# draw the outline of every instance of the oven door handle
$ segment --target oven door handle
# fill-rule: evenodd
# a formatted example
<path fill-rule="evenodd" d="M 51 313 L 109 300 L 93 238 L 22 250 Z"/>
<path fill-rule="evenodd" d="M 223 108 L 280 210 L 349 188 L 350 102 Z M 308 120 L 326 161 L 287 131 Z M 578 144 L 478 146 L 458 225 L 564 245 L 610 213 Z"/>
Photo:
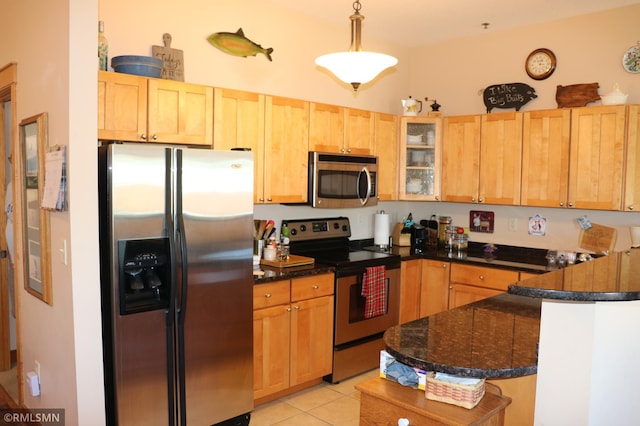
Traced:
<path fill-rule="evenodd" d="M 371 175 L 367 167 L 363 167 L 359 175 L 357 183 L 357 194 L 360 201 L 363 206 L 369 201 L 371 193 L 372 185 L 372 180 Z M 367 191 L 364 198 L 360 195 L 360 180 L 362 177 L 362 175 L 365 175 L 367 179 Z"/>

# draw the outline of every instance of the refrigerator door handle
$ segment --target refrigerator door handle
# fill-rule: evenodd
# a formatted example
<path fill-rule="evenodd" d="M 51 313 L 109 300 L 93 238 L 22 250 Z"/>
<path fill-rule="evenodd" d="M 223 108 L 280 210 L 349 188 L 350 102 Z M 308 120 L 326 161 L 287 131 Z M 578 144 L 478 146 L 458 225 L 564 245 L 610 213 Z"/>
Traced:
<path fill-rule="evenodd" d="M 174 327 L 176 315 L 177 275 L 177 264 L 175 256 L 175 238 L 173 238 L 174 222 L 172 212 L 172 200 L 171 196 L 172 186 L 172 175 L 171 171 L 172 155 L 171 149 L 167 148 L 165 152 L 165 213 L 164 234 L 169 236 L 170 280 L 168 309 L 166 313 L 166 346 L 167 366 L 168 400 L 169 424 L 171 426 L 175 425 L 177 413 L 175 403 L 175 397 L 174 393 L 175 385 L 175 381 L 176 361 L 173 344 L 174 340 Z"/>
<path fill-rule="evenodd" d="M 177 148 L 176 154 L 175 203 L 175 220 L 177 221 L 176 238 L 180 248 L 180 265 L 181 273 L 179 301 L 177 309 L 177 329 L 178 331 L 177 340 L 179 387 L 179 394 L 178 401 L 180 409 L 180 420 L 179 424 L 186 425 L 186 411 L 185 348 L 184 328 L 187 296 L 187 282 L 188 276 L 187 259 L 188 259 L 183 212 L 182 188 L 183 180 L 182 176 L 183 170 L 183 151 Z"/>

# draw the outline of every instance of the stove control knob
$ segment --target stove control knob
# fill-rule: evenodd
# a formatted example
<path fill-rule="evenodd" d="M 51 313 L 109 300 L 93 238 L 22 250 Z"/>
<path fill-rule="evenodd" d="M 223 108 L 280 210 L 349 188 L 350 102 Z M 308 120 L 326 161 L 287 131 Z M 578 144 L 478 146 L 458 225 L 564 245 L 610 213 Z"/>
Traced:
<path fill-rule="evenodd" d="M 333 228 L 337 230 L 340 229 L 340 224 L 338 222 L 334 222 L 333 227 Z"/>
<path fill-rule="evenodd" d="M 304 225 L 300 225 L 300 232 L 305 232 L 306 230 L 306 225 L 302 224 Z"/>
<path fill-rule="evenodd" d="M 295 228 L 291 228 L 289 232 L 291 236 L 295 236 L 297 234 L 297 230 Z"/>

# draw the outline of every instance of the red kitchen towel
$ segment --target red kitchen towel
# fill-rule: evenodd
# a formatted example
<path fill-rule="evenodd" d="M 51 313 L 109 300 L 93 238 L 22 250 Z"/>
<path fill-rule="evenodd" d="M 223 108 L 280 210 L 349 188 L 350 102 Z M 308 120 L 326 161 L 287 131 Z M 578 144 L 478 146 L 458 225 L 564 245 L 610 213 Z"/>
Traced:
<path fill-rule="evenodd" d="M 386 273 L 386 267 L 382 265 L 383 266 L 367 267 L 364 274 L 362 284 L 362 290 L 361 295 L 366 298 L 365 309 L 365 318 L 370 318 L 384 314 L 386 312 L 387 298 Z"/>

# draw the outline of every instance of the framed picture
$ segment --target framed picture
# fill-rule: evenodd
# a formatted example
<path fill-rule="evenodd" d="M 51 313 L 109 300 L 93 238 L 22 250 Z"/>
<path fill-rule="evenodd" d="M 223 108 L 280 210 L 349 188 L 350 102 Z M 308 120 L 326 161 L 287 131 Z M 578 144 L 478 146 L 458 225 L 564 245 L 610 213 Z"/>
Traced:
<path fill-rule="evenodd" d="M 494 233 L 494 212 L 484 211 L 475 211 L 471 210 L 469 217 L 469 230 L 473 232 Z"/>
<path fill-rule="evenodd" d="M 21 196 L 22 220 L 24 248 L 25 289 L 34 296 L 51 305 L 53 301 L 51 284 L 50 231 L 50 220 L 49 211 L 40 208 L 44 189 L 45 163 L 45 155 L 47 147 L 47 113 L 42 113 L 22 120 L 20 124 L 20 161 L 16 162 L 20 170 L 19 173 L 22 177 L 22 191 Z"/>

